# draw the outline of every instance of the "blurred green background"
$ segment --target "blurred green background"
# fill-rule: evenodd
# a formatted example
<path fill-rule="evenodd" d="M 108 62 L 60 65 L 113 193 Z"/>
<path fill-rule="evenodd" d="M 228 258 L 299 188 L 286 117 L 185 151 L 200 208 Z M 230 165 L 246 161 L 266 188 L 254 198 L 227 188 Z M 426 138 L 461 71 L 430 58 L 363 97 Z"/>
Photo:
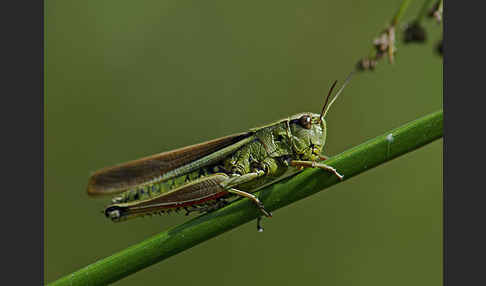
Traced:
<path fill-rule="evenodd" d="M 185 216 L 168 216 L 140 219 L 114 225 L 100 213 L 109 199 L 92 199 L 84 192 L 90 174 L 100 168 L 175 148 L 242 131 L 303 111 L 319 112 L 328 88 L 334 79 L 343 80 L 359 58 L 368 54 L 372 40 L 391 18 L 400 4 L 398 0 L 348 1 L 99 1 L 45 1 L 45 123 L 45 281 L 49 282 L 187 220 Z M 264 222 L 265 233 L 256 233 L 254 221 L 119 281 L 119 285 L 442 285 L 442 139 L 431 144 L 318 194 L 275 212 L 273 220 Z M 329 114 L 326 154 L 336 154 L 396 127 L 442 107 L 442 60 L 433 53 L 434 44 L 441 38 L 440 26 L 430 21 L 427 45 L 399 46 L 395 65 L 380 62 L 376 71 L 355 76 Z M 404 19 L 411 20 L 419 11 L 422 1 L 413 1 Z"/>

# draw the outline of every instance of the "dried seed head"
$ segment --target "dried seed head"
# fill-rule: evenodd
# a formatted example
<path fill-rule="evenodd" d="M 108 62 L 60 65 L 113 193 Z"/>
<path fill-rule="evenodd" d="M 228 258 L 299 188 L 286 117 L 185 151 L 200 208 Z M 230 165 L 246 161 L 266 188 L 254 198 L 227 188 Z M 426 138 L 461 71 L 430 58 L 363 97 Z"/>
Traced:
<path fill-rule="evenodd" d="M 375 59 L 363 58 L 358 62 L 356 66 L 357 70 L 361 71 L 370 70 L 374 70 L 376 66 L 377 62 Z"/>
<path fill-rule="evenodd" d="M 436 48 L 436 52 L 441 56 L 443 56 L 443 40 L 441 40 L 437 43 Z"/>
<path fill-rule="evenodd" d="M 441 4 L 441 2 L 440 0 L 436 2 L 433 7 L 429 10 L 428 17 L 435 19 L 435 20 L 437 23 L 441 23 L 442 22 L 442 18 L 443 8 Z"/>
<path fill-rule="evenodd" d="M 407 43 L 424 43 L 426 40 L 426 32 L 424 28 L 417 22 L 413 22 L 412 24 L 408 25 L 409 26 L 405 29 L 404 36 L 404 42 Z"/>
<path fill-rule="evenodd" d="M 393 57 L 396 52 L 395 42 L 395 28 L 394 26 L 390 26 L 384 30 L 378 37 L 374 39 L 373 43 L 376 50 L 376 54 L 375 59 L 376 60 L 380 59 L 384 54 L 388 54 L 389 60 L 391 64 L 395 58 Z"/>

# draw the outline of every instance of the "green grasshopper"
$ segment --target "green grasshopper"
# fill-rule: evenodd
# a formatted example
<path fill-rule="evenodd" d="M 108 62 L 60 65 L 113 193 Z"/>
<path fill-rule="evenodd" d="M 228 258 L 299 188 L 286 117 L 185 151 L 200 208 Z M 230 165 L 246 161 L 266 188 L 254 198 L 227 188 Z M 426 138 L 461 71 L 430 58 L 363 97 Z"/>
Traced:
<path fill-rule="evenodd" d="M 234 198 L 243 197 L 252 200 L 264 216 L 271 217 L 271 212 L 267 211 L 259 198 L 252 194 L 260 187 L 282 178 L 292 166 L 299 170 L 306 168 L 318 168 L 331 172 L 341 180 L 343 176 L 334 168 L 320 162 L 327 158 L 320 155 L 326 140 L 326 123 L 325 118 L 329 109 L 349 81 L 351 73 L 331 102 L 327 104 L 337 81 L 333 83 L 320 114 L 310 113 L 300 113 L 267 125 L 252 129 L 248 132 L 240 133 L 216 139 L 202 143 L 154 155 L 100 170 L 94 173 L 90 178 L 87 190 L 88 194 L 92 196 L 120 194 L 112 198 L 112 204 L 107 206 L 104 212 L 105 216 L 116 222 L 140 216 L 185 210 L 186 215 L 194 211 L 201 212 L 208 212 L 222 207 Z M 261 214 L 257 220 L 257 230 L 263 231 L 260 224 Z"/>

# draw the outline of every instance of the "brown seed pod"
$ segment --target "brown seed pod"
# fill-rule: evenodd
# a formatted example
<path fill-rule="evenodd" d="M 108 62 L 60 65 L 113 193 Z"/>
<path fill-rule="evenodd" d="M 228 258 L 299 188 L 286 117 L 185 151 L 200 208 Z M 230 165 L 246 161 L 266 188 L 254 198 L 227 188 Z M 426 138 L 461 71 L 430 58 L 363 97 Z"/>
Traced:
<path fill-rule="evenodd" d="M 413 22 L 405 29 L 404 34 L 404 42 L 407 43 L 423 43 L 425 42 L 427 37 L 425 29 L 417 22 Z"/>

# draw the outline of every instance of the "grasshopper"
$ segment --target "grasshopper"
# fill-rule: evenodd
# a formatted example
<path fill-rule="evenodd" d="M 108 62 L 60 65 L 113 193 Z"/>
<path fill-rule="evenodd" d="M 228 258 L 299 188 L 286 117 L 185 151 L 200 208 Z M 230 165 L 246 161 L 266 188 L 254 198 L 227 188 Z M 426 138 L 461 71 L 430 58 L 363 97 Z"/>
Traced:
<path fill-rule="evenodd" d="M 139 216 L 184 211 L 188 214 L 192 212 L 208 212 L 222 207 L 235 198 L 242 197 L 250 199 L 262 213 L 257 220 L 257 230 L 262 231 L 260 223 L 262 215 L 271 218 L 272 214 L 265 207 L 258 197 L 252 194 L 260 187 L 282 178 L 289 169 L 319 168 L 330 172 L 342 180 L 343 176 L 334 168 L 321 162 L 327 158 L 321 155 L 326 139 L 326 123 L 325 118 L 329 109 L 349 81 L 351 73 L 331 102 L 327 104 L 337 81 L 331 86 L 320 114 L 307 112 L 297 114 L 264 126 L 251 129 L 247 132 L 235 134 L 194 145 L 158 154 L 99 170 L 90 177 L 86 193 L 92 196 L 117 194 L 104 211 L 105 216 L 116 222 L 122 221 Z"/>

